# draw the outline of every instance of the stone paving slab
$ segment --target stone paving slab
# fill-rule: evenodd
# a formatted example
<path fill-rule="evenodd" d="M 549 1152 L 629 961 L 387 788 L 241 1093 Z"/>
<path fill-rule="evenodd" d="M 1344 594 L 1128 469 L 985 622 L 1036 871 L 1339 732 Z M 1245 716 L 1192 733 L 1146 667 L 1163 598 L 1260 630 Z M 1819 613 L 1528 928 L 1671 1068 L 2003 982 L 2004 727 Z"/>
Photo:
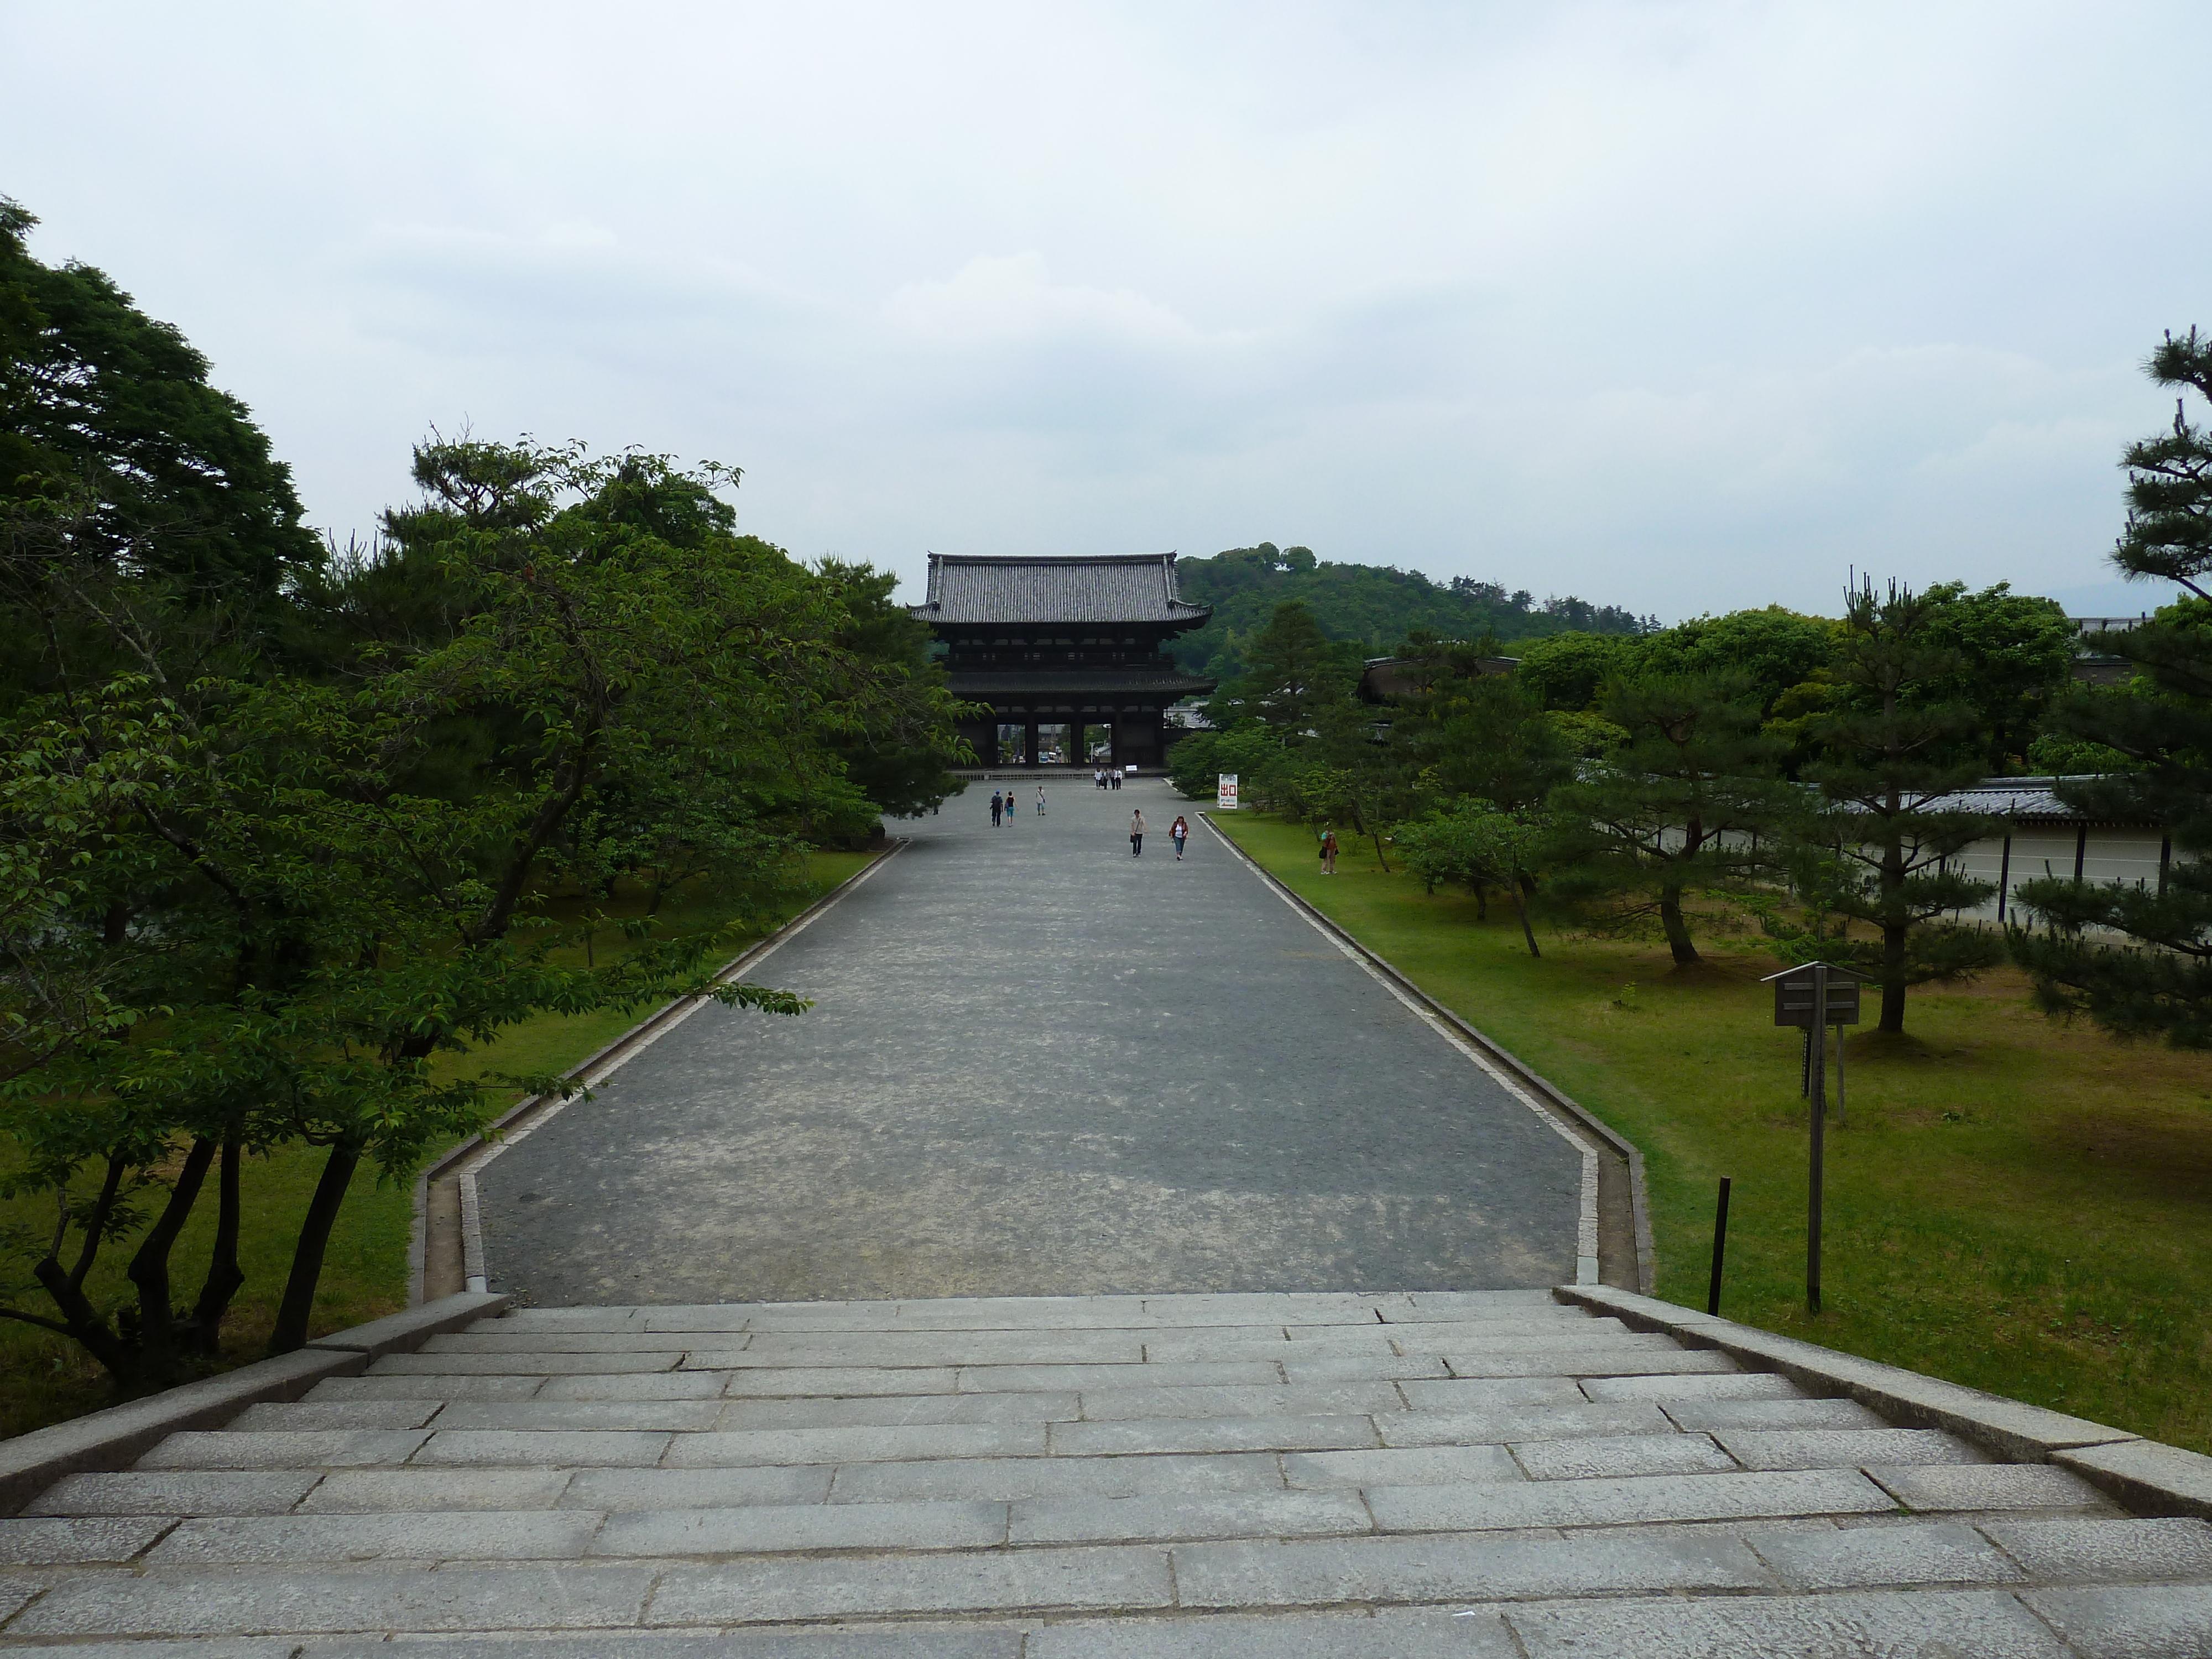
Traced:
<path fill-rule="evenodd" d="M 1018 1544 L 1060 1544 L 1117 1541 L 1165 1541 L 1239 1537 L 1280 1538 L 1304 1535 L 1371 1533 L 1373 1522 L 1357 1494 L 1299 1492 L 1183 1493 L 1127 1498 L 1041 1498 L 1019 1501 L 1012 1506 L 1010 1540 Z"/>
<path fill-rule="evenodd" d="M 1796 1469 L 1845 1466 L 1966 1464 L 1987 1462 L 1987 1456 L 1968 1443 L 1940 1431 L 1885 1428 L 1875 1430 L 1727 1431 L 1717 1431 L 1713 1438 L 1747 1469 Z"/>
<path fill-rule="evenodd" d="M 1644 1401 L 1589 1402 L 1570 1397 L 1566 1401 L 1531 1404 L 1502 1404 L 1485 1409 L 1457 1410 L 1426 1407 L 1375 1419 L 1386 1445 L 1397 1447 L 1546 1440 L 1585 1436 L 1608 1436 L 1663 1432 L 1674 1426 L 1658 1404 Z"/>
<path fill-rule="evenodd" d="M 390 1511 L 370 1514 L 320 1514 L 185 1521 L 149 1554 L 148 1565 L 160 1568 L 213 1563 L 337 1562 L 384 1559 L 452 1560 L 544 1560 L 582 1556 L 601 1522 L 598 1514 L 542 1510 L 518 1511 Z"/>
<path fill-rule="evenodd" d="M 1047 1425 L 1042 1423 L 924 1423 L 899 1427 L 829 1427 L 708 1433 L 678 1436 L 670 1444 L 666 1462 L 671 1468 L 778 1464 L 834 1463 L 1016 1456 L 1043 1454 L 1047 1445 Z"/>
<path fill-rule="evenodd" d="M 1894 1509 L 1893 1499 L 1864 1476 L 1850 1470 L 1826 1470 L 1652 1476 L 1445 1487 L 1414 1486 L 1370 1489 L 1366 1496 L 1379 1525 L 1390 1531 L 1460 1531 L 1535 1527 L 1624 1527 L 1685 1522 L 1881 1512 Z"/>
<path fill-rule="evenodd" d="M 298 1503 L 321 1479 L 318 1472 L 275 1471 L 87 1474 L 66 1477 L 27 1506 L 27 1516 L 173 1516 L 282 1513 Z"/>
<path fill-rule="evenodd" d="M 1990 1463 L 1899 1467 L 1869 1466 L 1865 1471 L 1908 1509 L 1917 1511 L 1981 1511 L 2014 1509 L 2057 1510 L 2078 1507 L 2111 1511 L 2114 1506 L 2102 1492 L 2069 1471 L 2047 1464 L 1997 1464 Z"/>
<path fill-rule="evenodd" d="M 606 1656 L 635 1655 L 637 1659 L 1024 1659 L 1024 1631 L 1004 1626 L 985 1626 L 964 1623 L 717 1631 L 709 1635 L 684 1632 L 601 1632 L 585 1637 L 556 1633 L 504 1637 L 493 1640 L 454 1639 L 313 1642 L 300 1659 L 606 1659 Z M 193 1652 L 186 1659 L 223 1659 Z M 107 1659 L 137 1659 L 137 1656 L 112 1655 Z"/>
<path fill-rule="evenodd" d="M 364 1429 L 294 1432 L 192 1431 L 170 1435 L 138 1460 L 137 1470 L 225 1470 L 355 1467 L 403 1463 L 431 1437 L 428 1431 L 392 1431 Z"/>
<path fill-rule="evenodd" d="M 1122 1388 L 1141 1383 L 1153 1387 L 1193 1387 L 1267 1385 L 1284 1381 L 1279 1360 L 1267 1359 L 1250 1361 L 1070 1364 L 963 1366 L 957 1373 L 958 1388 L 963 1391 L 990 1392 Z"/>
<path fill-rule="evenodd" d="M 599 1627 L 636 1625 L 653 1579 L 647 1571 L 611 1566 L 581 1571 L 523 1567 L 449 1571 L 311 1572 L 291 1569 L 181 1577 L 77 1578 L 63 1581 L 9 1625 L 9 1636 L 167 1636 L 488 1629 L 501 1626 Z"/>
<path fill-rule="evenodd" d="M 2046 1589 L 2022 1592 L 2021 1599 L 2052 1626 L 2081 1659 L 2201 1659 L 2212 1650 L 2212 1587 L 2198 1583 L 2185 1585 L 2140 1585 L 2125 1588 Z"/>
<path fill-rule="evenodd" d="M 487 1376 L 483 1376 L 380 1375 L 325 1380 L 304 1396 L 307 1403 L 380 1401 L 517 1400 L 532 1398 L 548 1386 L 548 1379 L 536 1375 Z"/>
<path fill-rule="evenodd" d="M 1176 1600 L 1164 1551 L 1140 1547 L 1076 1547 L 1006 1553 L 837 1559 L 773 1558 L 719 1568 L 678 1569 L 665 1575 L 654 1596 L 649 1622 L 659 1625 L 757 1622 L 869 1614 L 1005 1611 L 1060 1607 L 1129 1610 L 1169 1607 Z"/>
<path fill-rule="evenodd" d="M 1364 1382 L 1212 1387 L 1092 1389 L 1081 1391 L 1082 1418 L 1093 1421 L 1158 1418 L 1337 1416 L 1402 1411 L 1407 1404 L 1389 1381 Z"/>
<path fill-rule="evenodd" d="M 1485 1444 L 1393 1449 L 1285 1452 L 1282 1462 L 1285 1483 L 1294 1488 L 1309 1490 L 1417 1485 L 1457 1485 L 1464 1482 L 1518 1481 L 1525 1475 L 1504 1446 Z"/>
<path fill-rule="evenodd" d="M 1096 1497 L 1132 1497 L 1155 1493 L 1281 1489 L 1282 1480 L 1277 1458 L 1271 1451 L 1221 1455 L 1064 1457 L 1044 1459 L 984 1459 L 869 1465 L 838 1469 L 832 1489 L 832 1501 L 882 1501 L 915 1498 L 973 1498 L 1011 1500 L 1078 1494 Z"/>
<path fill-rule="evenodd" d="M 1721 1591 L 1762 1589 L 1767 1582 L 1764 1569 L 1741 1542 L 1585 1535 L 1563 1540 L 1459 1537 L 1178 1546 L 1173 1547 L 1177 1597 L 1184 1607 L 1299 1606 L 1350 1601 L 1483 1600 L 1631 1591 Z"/>
<path fill-rule="evenodd" d="M 575 1472 L 557 1500 L 564 1507 L 618 1511 L 725 1509 L 751 1505 L 787 1506 L 827 1503 L 836 1470 L 827 1467 L 690 1469 L 586 1469 Z"/>
<path fill-rule="evenodd" d="M 718 1378 L 723 1394 L 733 1396 L 815 1398 L 823 1396 L 845 1397 L 861 1395 L 912 1395 L 955 1392 L 961 1385 L 962 1372 L 956 1367 L 884 1368 L 842 1366 L 738 1371 Z M 671 1382 L 712 1374 L 683 1373 Z"/>
<path fill-rule="evenodd" d="M 1958 1523 L 1930 1522 L 1911 1526 L 1871 1527 L 1818 1534 L 1797 1533 L 1753 1537 L 1753 1547 L 1789 1589 L 1832 1590 L 1890 1586 L 1970 1586 L 2020 1582 L 2028 1577 L 2014 1561 L 1969 1527 Z"/>
<path fill-rule="evenodd" d="M 1595 1436 L 1516 1441 L 1511 1447 L 1513 1456 L 1530 1478 L 1541 1480 L 1691 1474 L 1735 1470 L 1741 1466 L 1709 1437 L 1700 1433 L 1674 1432 L 1665 1434 L 1601 1437 Z"/>
<path fill-rule="evenodd" d="M 0 1519 L 0 1566 L 75 1565 L 125 1562 L 140 1554 L 177 1522 L 168 1516 L 125 1516 L 106 1514 L 98 1516 Z"/>
<path fill-rule="evenodd" d="M 1288 1416 L 1200 1419 L 1143 1419 L 1103 1422 L 1054 1423 L 1048 1428 L 1049 1449 L 1057 1456 L 1165 1453 L 1232 1452 L 1256 1449 L 1315 1449 L 1379 1446 L 1381 1439 L 1371 1419 L 1363 1416 Z"/>
<path fill-rule="evenodd" d="M 565 1468 L 410 1468 L 403 1470 L 341 1471 L 326 1477 L 300 1501 L 299 1509 L 303 1513 L 375 1513 L 458 1510 L 509 1510 L 553 1507 L 570 1483 L 572 1472 Z"/>
<path fill-rule="evenodd" d="M 1484 1609 L 1464 1614 L 1438 1611 L 1369 1613 L 1277 1613 L 1266 1616 L 1224 1614 L 1166 1620 L 1067 1620 L 1045 1626 L 1030 1633 L 1023 1659 L 1522 1659 L 1501 1614 Z"/>
<path fill-rule="evenodd" d="M 2212 1580 L 2212 1525 L 2194 1518 L 2069 1518 L 1985 1522 L 1978 1529 L 2034 1577 L 2063 1582 Z"/>
<path fill-rule="evenodd" d="M 1040 1423 L 1075 1419 L 1085 1414 L 1080 1395 L 1072 1391 L 1042 1390 L 1032 1392 L 981 1393 L 863 1396 L 859 1398 L 747 1399 L 724 1402 L 714 1426 L 727 1431 L 863 1426 L 886 1427 L 957 1423 Z"/>
<path fill-rule="evenodd" d="M 566 1468 L 593 1466 L 653 1466 L 661 1461 L 678 1438 L 665 1432 L 637 1431 L 545 1431 L 457 1430 L 434 1432 L 414 1459 L 418 1465 L 547 1465 Z M 708 1437 L 684 1436 L 684 1443 Z"/>
<path fill-rule="evenodd" d="M 1875 1595 L 1753 1596 L 1685 1601 L 1590 1601 L 1510 1608 L 1506 1616 L 1529 1659 L 1593 1659 L 1595 1655 L 1634 1655 L 1637 1659 L 1737 1659 L 1753 1655 L 1807 1659 L 2068 1659 L 2065 1650 L 2037 1618 L 2009 1595 L 1985 1592 Z"/>
<path fill-rule="evenodd" d="M 609 1557 L 658 1557 L 753 1553 L 868 1549 L 971 1549 L 1002 1544 L 1009 1538 L 1006 1504 L 971 1501 L 720 1507 L 675 1510 L 640 1510 L 611 1515 L 591 1547 L 591 1554 Z"/>

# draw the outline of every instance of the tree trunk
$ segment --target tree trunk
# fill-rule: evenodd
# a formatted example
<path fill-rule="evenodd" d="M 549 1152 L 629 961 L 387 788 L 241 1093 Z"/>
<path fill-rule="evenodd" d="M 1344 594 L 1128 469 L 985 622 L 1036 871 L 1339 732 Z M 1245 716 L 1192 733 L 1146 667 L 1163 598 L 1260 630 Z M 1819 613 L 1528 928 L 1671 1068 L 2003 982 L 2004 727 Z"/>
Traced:
<path fill-rule="evenodd" d="M 246 1279 L 237 1259 L 240 1225 L 240 1165 L 243 1145 L 235 1129 L 223 1139 L 219 1181 L 219 1206 L 210 1262 L 194 1313 L 193 1338 L 198 1352 L 210 1357 L 218 1352 L 221 1327 L 230 1303 Z"/>
<path fill-rule="evenodd" d="M 1683 886 L 1680 881 L 1669 881 L 1662 885 L 1658 908 L 1663 932 L 1674 963 L 1678 966 L 1696 965 L 1702 960 L 1691 939 L 1683 914 L 1681 902 Z"/>
<path fill-rule="evenodd" d="M 81 1288 L 94 1264 L 127 1165 L 120 1156 L 110 1156 L 100 1194 L 83 1229 L 83 1241 L 75 1268 L 64 1271 L 58 1258 L 64 1234 L 58 1231 L 48 1254 L 33 1266 L 33 1273 L 67 1323 L 69 1334 L 94 1357 L 118 1382 L 131 1380 L 133 1352 L 115 1333 Z"/>
<path fill-rule="evenodd" d="M 1905 951 L 1908 927 L 1905 922 L 1896 921 L 1883 924 L 1881 1008 L 1877 1029 L 1885 1032 L 1902 1033 L 1906 999 Z"/>
<path fill-rule="evenodd" d="M 1905 915 L 1905 885 L 1906 876 L 1902 838 L 1894 827 L 1899 805 L 1897 793 L 1891 792 L 1892 810 L 1881 874 L 1881 888 L 1882 919 L 1881 1010 L 1877 1028 L 1883 1032 L 1902 1033 L 1906 997 L 1905 955 L 1909 921 Z"/>
<path fill-rule="evenodd" d="M 1540 951 L 1530 922 L 1525 896 L 1516 884 L 1510 890 L 1529 952 L 1533 957 L 1540 957 Z"/>
<path fill-rule="evenodd" d="M 329 1237 L 360 1159 L 359 1148 L 341 1141 L 333 1145 L 301 1227 L 291 1270 L 266 1352 L 272 1356 L 295 1351 L 305 1344 L 315 1294 Z"/>
<path fill-rule="evenodd" d="M 169 1260 L 173 1246 L 193 1207 L 219 1143 L 205 1136 L 195 1138 L 161 1214 L 145 1237 L 125 1273 L 139 1292 L 141 1368 L 149 1377 L 165 1381 L 173 1373 L 177 1334 L 172 1310 Z"/>

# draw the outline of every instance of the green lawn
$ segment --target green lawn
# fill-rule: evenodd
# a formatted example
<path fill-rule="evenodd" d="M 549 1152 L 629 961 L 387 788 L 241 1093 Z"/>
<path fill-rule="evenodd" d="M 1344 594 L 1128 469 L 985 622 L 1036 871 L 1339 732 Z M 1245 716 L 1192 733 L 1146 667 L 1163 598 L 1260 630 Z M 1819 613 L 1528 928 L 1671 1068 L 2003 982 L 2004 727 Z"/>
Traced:
<path fill-rule="evenodd" d="M 413 1177 L 381 1182 L 366 1165 L 357 1174 L 331 1242 L 319 1285 L 312 1329 L 318 1335 L 396 1310 L 405 1305 Z M 240 1259 L 248 1278 L 227 1322 L 222 1366 L 258 1358 L 273 1323 L 297 1228 L 319 1173 L 323 1153 L 295 1147 L 246 1165 Z M 103 1371 L 68 1340 L 15 1322 L 0 1322 L 0 1437 L 116 1403 Z M 544 1016 L 514 1028 L 497 1043 L 439 1062 L 445 1075 L 564 1071 L 623 1034 L 650 1011 Z M 209 1255 L 215 1208 L 212 1182 L 175 1251 L 173 1273 L 180 1302 L 196 1297 Z M 817 853 L 810 858 L 805 890 L 781 908 L 787 916 L 864 867 L 871 854 Z M 89 1281 L 95 1300 L 120 1301 L 131 1288 L 123 1273 L 134 1243 L 110 1246 Z M 51 1212 L 50 1201 L 0 1200 L 0 1222 L 36 1225 Z M 716 919 L 708 908 L 680 906 L 663 909 L 672 928 L 699 927 Z M 593 940 L 598 958 L 617 955 L 629 947 L 611 927 Z M 605 908 L 617 915 L 642 908 L 641 897 L 621 888 Z M 20 1304 L 32 1312 L 51 1311 L 35 1292 Z"/>
<path fill-rule="evenodd" d="M 1747 939 L 1712 940 L 1708 969 L 1674 973 L 1663 947 L 1540 933 L 1544 958 L 1531 960 L 1505 903 L 1477 924 L 1474 900 L 1376 871 L 1371 849 L 1348 843 L 1337 878 L 1322 878 L 1309 831 L 1249 812 L 1221 815 L 1222 827 L 1303 896 L 1638 1145 L 1646 1158 L 1662 1297 L 1703 1308 L 1717 1177 L 1734 1179 L 1725 1314 L 1741 1321 L 2212 1452 L 2212 1346 L 2203 1311 L 2212 1260 L 2212 1056 L 2117 1043 L 2088 1027 L 2056 1024 L 2031 1010 L 2022 975 L 2006 969 L 1970 986 L 1916 990 L 1902 1040 L 1863 1030 L 1848 1038 L 1848 1127 L 1829 1124 L 1823 1315 L 1809 1317 L 1803 1303 L 1806 1121 L 1798 1091 L 1799 1033 L 1773 1027 L 1771 991 L 1755 981 L 1780 965 Z"/>

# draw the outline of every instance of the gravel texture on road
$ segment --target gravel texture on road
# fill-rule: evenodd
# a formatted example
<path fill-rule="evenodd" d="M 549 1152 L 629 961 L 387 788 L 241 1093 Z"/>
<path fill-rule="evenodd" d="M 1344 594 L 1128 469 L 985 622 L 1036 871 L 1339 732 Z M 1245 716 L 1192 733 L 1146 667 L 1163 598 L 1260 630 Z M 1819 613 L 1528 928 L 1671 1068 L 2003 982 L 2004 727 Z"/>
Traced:
<path fill-rule="evenodd" d="M 1047 786 L 1048 815 L 1036 817 L 1035 783 L 1015 784 L 1017 811 L 994 830 L 979 784 L 933 815 L 890 825 L 913 843 L 768 958 L 753 976 L 815 1000 L 798 1018 L 708 1008 L 683 1023 L 483 1169 L 478 1181 L 492 1287 L 538 1304 L 1144 1292 L 1543 1286 L 1574 1279 L 1582 1163 L 1572 1146 L 1284 902 L 1196 823 L 1194 809 L 1154 780 L 1100 793 L 1085 779 Z M 1197 828 L 1181 864 L 1165 832 L 1180 811 Z M 1126 827 L 1138 808 L 1150 826 L 1141 857 L 1132 857 Z"/>

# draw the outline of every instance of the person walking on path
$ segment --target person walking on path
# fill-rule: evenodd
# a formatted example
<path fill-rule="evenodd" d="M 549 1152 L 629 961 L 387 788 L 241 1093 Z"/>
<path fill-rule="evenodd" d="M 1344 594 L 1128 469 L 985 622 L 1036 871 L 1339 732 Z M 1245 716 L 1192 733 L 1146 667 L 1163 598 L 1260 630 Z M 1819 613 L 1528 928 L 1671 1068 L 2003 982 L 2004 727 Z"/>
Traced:
<path fill-rule="evenodd" d="M 994 827 L 1000 827 L 1002 820 L 1003 800 L 1000 793 L 994 789 L 989 803 L 991 819 Z"/>
<path fill-rule="evenodd" d="M 1322 842 L 1320 856 L 1323 866 L 1323 874 L 1332 876 L 1335 874 L 1339 845 L 1336 835 L 1333 828 L 1325 831 Z"/>
<path fill-rule="evenodd" d="M 1044 787 L 1040 783 L 1036 792 L 1036 814 L 1040 817 L 1046 816 L 1046 793 Z"/>
<path fill-rule="evenodd" d="M 1182 861 L 1187 840 L 1189 834 L 1189 827 L 1185 817 L 1179 814 L 1171 824 L 1170 832 L 1176 851 L 1176 861 Z"/>
<path fill-rule="evenodd" d="M 1111 788 L 1117 791 L 1121 787 L 1122 780 L 1121 769 L 1117 767 L 1112 770 L 1109 775 L 1111 781 Z"/>
<path fill-rule="evenodd" d="M 1133 811 L 1129 836 L 1133 856 L 1140 856 L 1143 838 L 1146 826 L 1140 809 Z"/>

